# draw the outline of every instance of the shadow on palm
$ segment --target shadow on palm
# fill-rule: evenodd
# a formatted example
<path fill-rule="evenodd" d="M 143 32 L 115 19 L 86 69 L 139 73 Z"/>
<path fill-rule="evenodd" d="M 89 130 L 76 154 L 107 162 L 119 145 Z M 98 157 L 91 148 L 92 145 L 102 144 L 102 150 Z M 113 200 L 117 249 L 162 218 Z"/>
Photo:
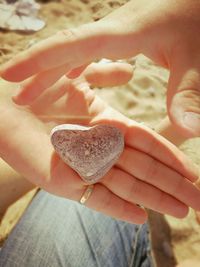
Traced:
<path fill-rule="evenodd" d="M 111 123 L 118 127 L 122 130 L 124 122 L 128 122 L 128 119 L 124 116 L 110 107 L 97 96 L 95 95 L 94 91 L 90 89 L 90 85 L 101 86 L 120 85 L 126 83 L 132 76 L 132 68 L 127 64 L 117 63 L 113 64 L 109 63 L 110 66 L 106 68 L 106 73 L 102 66 L 98 66 L 98 64 L 91 64 L 83 73 L 80 77 L 73 80 L 71 80 L 64 76 L 57 83 L 42 94 L 30 107 L 31 111 L 39 117 L 44 123 L 50 123 L 51 127 L 54 125 L 66 123 L 74 123 L 86 125 L 91 125 L 97 123 Z"/>

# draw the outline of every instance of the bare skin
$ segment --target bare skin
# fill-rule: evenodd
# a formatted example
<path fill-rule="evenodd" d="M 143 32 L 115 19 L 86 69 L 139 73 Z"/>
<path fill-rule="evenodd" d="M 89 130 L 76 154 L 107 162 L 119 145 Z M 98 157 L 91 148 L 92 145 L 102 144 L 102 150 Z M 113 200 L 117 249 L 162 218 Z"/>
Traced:
<path fill-rule="evenodd" d="M 68 102 L 62 101 L 59 105 L 55 105 L 55 101 L 59 98 L 62 100 L 66 91 L 66 86 L 60 86 L 54 87 L 49 90 L 33 104 L 29 108 L 29 110 L 44 122 L 47 130 L 57 123 L 70 122 L 74 121 L 78 123 L 87 123 L 92 119 L 88 117 L 88 105 L 91 105 L 87 101 L 89 96 L 88 87 L 85 83 L 96 85 L 105 86 L 126 83 L 132 76 L 132 71 L 129 65 L 112 65 L 102 66 L 95 65 L 86 69 L 78 82 L 73 82 L 68 80 L 64 81 L 68 88 L 72 87 L 68 93 L 73 97 L 68 99 Z M 8 206 L 18 198 L 35 186 L 11 168 L 1 159 L 0 164 L 1 175 L 0 178 L 0 202 L 1 203 L 0 210 L 0 214 L 3 214 Z M 162 135 L 173 143 L 178 145 L 186 139 L 182 136 L 174 129 L 174 127 L 167 118 L 155 129 Z M 8 88 L 5 90 L 1 88 L 4 92 L 5 101 L 8 101 L 9 105 L 11 104 L 9 99 L 12 93 L 13 86 L 7 83 Z M 191 260 L 178 265 L 178 267 L 198 266 L 198 262 Z M 121 114 L 111 110 L 109 116 L 113 114 L 115 115 L 115 119 L 117 122 L 117 117 L 125 119 Z M 80 110 L 77 110 L 73 103 L 79 102 Z M 81 84 L 87 87 L 80 92 L 80 86 Z M 118 80 L 115 78 L 120 77 Z"/>
<path fill-rule="evenodd" d="M 25 194 L 34 188 L 35 188 L 35 185 L 31 183 L 20 174 L 18 173 L 7 164 L 4 160 L 0 159 L 0 214 L 0 220 L 3 215 L 9 206 Z M 167 118 L 157 127 L 156 131 L 163 136 L 172 142 L 173 144 L 178 145 L 184 141 L 185 139 L 178 134 L 178 133 L 174 131 L 173 127 L 169 120 Z"/>
<path fill-rule="evenodd" d="M 199 34 L 200 22 L 200 2 L 196 0 L 149 0 L 132 0 L 117 10 L 97 22 L 87 24 L 71 29 L 61 31 L 55 35 L 45 40 L 40 42 L 28 50 L 20 54 L 2 67 L 0 72 L 2 77 L 10 81 L 22 82 L 21 87 L 15 98 L 16 103 L 23 105 L 30 103 L 42 93 L 47 88 L 57 81 L 63 74 L 68 73 L 69 76 L 77 75 L 84 69 L 87 64 L 95 59 L 106 58 L 114 59 L 127 58 L 142 53 L 156 62 L 170 70 L 170 77 L 168 85 L 167 98 L 167 107 L 169 117 L 176 128 L 180 131 L 181 135 L 188 137 L 200 135 L 200 95 L 199 91 L 200 81 L 200 38 Z"/>
<path fill-rule="evenodd" d="M 167 213 L 180 218 L 187 214 L 189 206 L 200 211 L 200 193 L 192 183 L 198 179 L 198 173 L 188 159 L 173 145 L 150 129 L 127 118 L 118 112 L 109 107 L 90 90 L 89 77 L 93 76 L 93 83 L 104 85 L 113 84 L 113 80 L 126 82 L 133 75 L 130 66 L 116 63 L 106 66 L 106 73 L 102 65 L 94 64 L 88 67 L 80 77 L 74 80 L 69 80 L 64 76 L 52 87 L 47 90 L 29 106 L 20 107 L 12 102 L 10 98 L 14 86 L 5 83 L 6 89 L 1 91 L 0 104 L 0 138 L 1 156 L 8 164 L 34 184 L 53 194 L 78 201 L 85 190 L 86 185 L 73 170 L 66 165 L 55 154 L 49 138 L 50 129 L 57 124 L 69 122 L 91 125 L 105 123 L 111 124 L 117 127 L 124 133 L 126 146 L 124 152 L 115 167 L 96 185 L 92 194 L 87 202 L 87 206 L 110 216 L 134 223 L 143 223 L 147 218 L 146 212 L 135 204 L 136 203 L 163 213 Z M 111 75 L 106 75 L 109 71 Z"/>
<path fill-rule="evenodd" d="M 31 183 L 20 174 L 18 173 L 5 162 L 4 160 L 0 159 L 0 214 L 0 220 L 3 215 L 9 206 L 12 204 L 25 194 L 36 187 L 35 185 Z M 162 122 L 157 127 L 156 131 L 176 145 L 178 145 L 183 142 L 183 140 L 178 133 L 174 131 L 173 127 L 169 120 L 167 118 Z"/>

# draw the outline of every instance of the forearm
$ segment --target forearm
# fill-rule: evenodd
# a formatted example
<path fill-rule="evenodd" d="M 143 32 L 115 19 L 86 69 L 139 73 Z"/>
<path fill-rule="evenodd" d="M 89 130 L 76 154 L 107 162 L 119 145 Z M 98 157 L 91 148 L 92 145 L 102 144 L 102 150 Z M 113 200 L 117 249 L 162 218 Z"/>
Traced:
<path fill-rule="evenodd" d="M 35 187 L 35 186 L 15 171 L 4 161 L 0 158 L 0 218 L 1 218 L 3 214 L 9 206 L 17 200 L 26 193 Z"/>

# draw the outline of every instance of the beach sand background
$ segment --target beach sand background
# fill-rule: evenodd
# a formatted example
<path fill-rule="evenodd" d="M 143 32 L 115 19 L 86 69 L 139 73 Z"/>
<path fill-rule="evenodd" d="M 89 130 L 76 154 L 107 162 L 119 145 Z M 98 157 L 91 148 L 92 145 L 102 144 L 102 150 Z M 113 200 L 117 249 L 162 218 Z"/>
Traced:
<path fill-rule="evenodd" d="M 95 89 L 96 91 L 104 100 L 124 114 L 133 119 L 142 122 L 151 127 L 155 127 L 166 115 L 165 97 L 168 75 L 168 71 L 158 66 L 142 55 L 140 55 L 128 61 L 133 64 L 136 62 L 136 67 L 134 77 L 127 85 L 116 88 Z M 0 64 L 5 62 L 19 52 L 27 48 L 35 43 L 39 40 L 43 39 L 63 29 L 77 26 L 90 21 L 94 21 L 99 19 L 126 2 L 125 0 L 112 1 L 110 0 L 95 0 L 91 1 L 87 0 L 64 0 L 62 1 L 44 1 L 41 4 L 40 17 L 45 20 L 47 25 L 44 29 L 36 33 L 30 34 L 23 34 L 18 32 L 0 31 Z M 158 214 L 150 212 L 151 233 L 154 250 L 154 254 L 158 267 L 174 267 L 174 257 L 178 263 L 184 259 L 191 258 L 200 259 L 200 226 L 196 221 L 194 212 L 191 210 L 187 218 L 180 220 L 175 219 L 169 216 L 162 216 Z M 33 190 L 11 206 L 7 211 L 0 224 L 0 244 L 2 244 L 32 198 L 35 192 Z M 198 138 L 186 142 L 181 146 L 181 150 L 185 152 L 194 162 L 198 164 L 200 159 L 200 139 Z"/>

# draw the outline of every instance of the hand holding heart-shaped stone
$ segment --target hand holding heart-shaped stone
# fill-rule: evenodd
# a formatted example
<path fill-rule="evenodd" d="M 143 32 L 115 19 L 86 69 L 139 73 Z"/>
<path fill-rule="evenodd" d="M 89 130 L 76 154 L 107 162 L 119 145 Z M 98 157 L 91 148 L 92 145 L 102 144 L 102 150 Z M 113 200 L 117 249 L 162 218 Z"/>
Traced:
<path fill-rule="evenodd" d="M 96 183 L 109 171 L 119 158 L 124 148 L 124 139 L 123 135 L 118 128 L 112 126 L 106 125 L 99 125 L 91 127 L 87 127 L 78 125 L 68 124 L 64 124 L 55 127 L 51 133 L 51 141 L 56 151 L 64 162 L 68 164 L 72 168 L 80 175 L 82 179 L 88 183 Z"/>

